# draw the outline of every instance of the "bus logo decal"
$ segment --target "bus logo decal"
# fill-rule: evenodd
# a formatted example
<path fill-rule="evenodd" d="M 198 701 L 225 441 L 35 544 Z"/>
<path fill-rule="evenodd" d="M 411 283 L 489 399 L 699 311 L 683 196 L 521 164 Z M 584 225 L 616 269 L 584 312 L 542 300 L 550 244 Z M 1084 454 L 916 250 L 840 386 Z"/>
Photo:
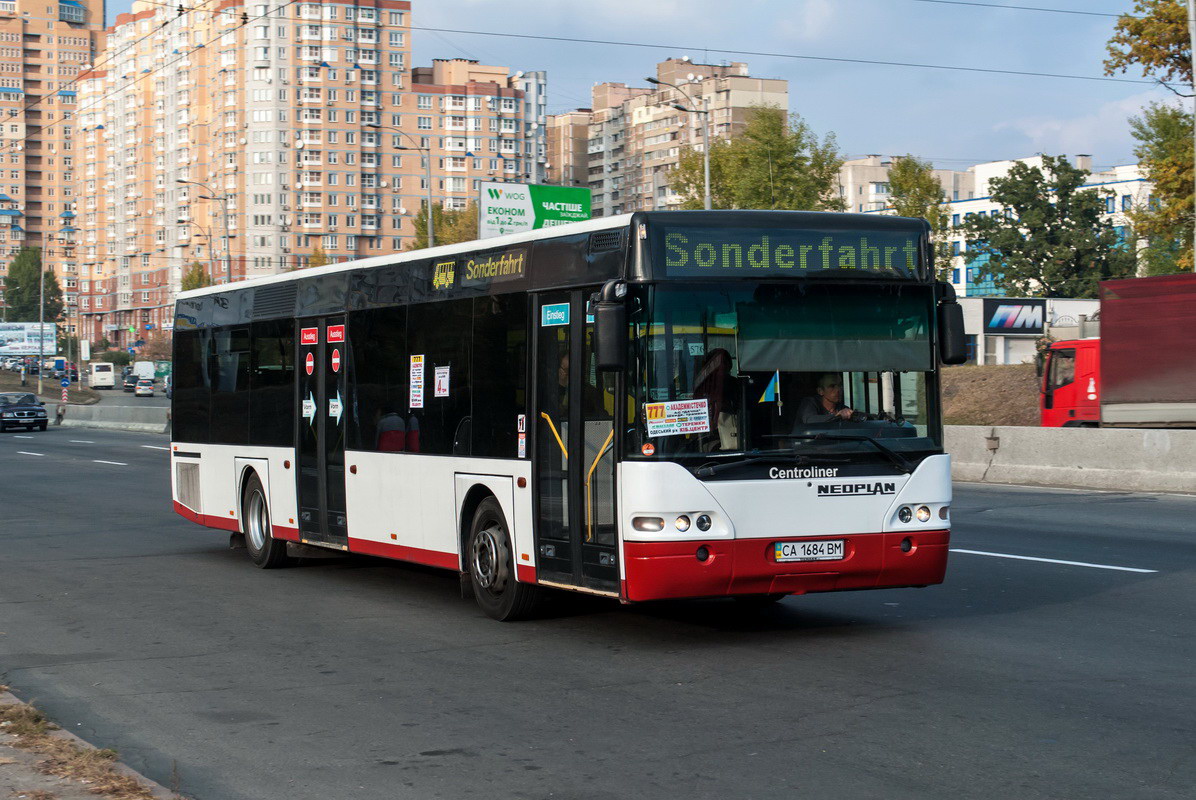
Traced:
<path fill-rule="evenodd" d="M 433 290 L 442 290 L 449 289 L 454 285 L 455 271 L 455 261 L 448 261 L 435 264 L 432 286 Z"/>
<path fill-rule="evenodd" d="M 896 486 L 895 482 L 874 482 L 869 483 L 820 484 L 817 488 L 817 496 L 864 496 L 887 495 L 895 494 Z"/>

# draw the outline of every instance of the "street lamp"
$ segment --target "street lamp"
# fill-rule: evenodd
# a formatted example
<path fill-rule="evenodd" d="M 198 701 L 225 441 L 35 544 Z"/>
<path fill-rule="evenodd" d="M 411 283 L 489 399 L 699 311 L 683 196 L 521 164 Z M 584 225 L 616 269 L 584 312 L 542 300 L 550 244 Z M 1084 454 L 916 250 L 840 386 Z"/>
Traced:
<path fill-rule="evenodd" d="M 693 108 L 689 108 L 680 104 L 671 104 L 673 108 L 686 113 L 700 114 L 702 121 L 704 180 L 704 210 L 711 210 L 710 162 L 709 121 L 709 99 L 705 92 L 702 96 L 702 110 L 697 109 L 692 96 L 679 86 L 653 77 L 647 77 L 646 80 L 649 84 L 668 86 L 675 89 L 688 99 Z"/>
<path fill-rule="evenodd" d="M 210 227 L 205 227 L 192 220 L 180 217 L 176 220 L 177 224 L 184 225 L 190 225 L 197 228 L 202 232 L 198 235 L 205 237 L 208 241 L 208 245 L 209 255 L 208 259 L 209 263 L 209 273 L 214 282 L 215 276 L 215 271 L 213 257 L 213 252 L 212 239 L 210 231 Z"/>
<path fill-rule="evenodd" d="M 411 147 L 397 146 L 396 150 L 413 150 L 423 153 L 426 160 L 427 206 L 427 224 L 428 248 L 435 247 L 432 176 L 431 163 L 432 157 L 430 149 L 418 146 Z M 418 141 L 413 135 L 394 126 L 387 126 L 374 123 L 366 123 L 365 127 L 376 129 L 385 129 L 392 130 L 414 141 Z"/>
<path fill-rule="evenodd" d="M 231 280 L 231 263 L 229 253 L 229 235 L 227 195 L 219 195 L 209 186 L 201 182 L 181 179 L 176 179 L 175 183 L 197 186 L 207 191 L 209 195 L 199 195 L 199 199 L 210 199 L 220 202 L 222 210 L 224 263 L 225 269 L 229 271 Z M 211 243 L 209 238 L 209 249 L 211 249 Z"/>

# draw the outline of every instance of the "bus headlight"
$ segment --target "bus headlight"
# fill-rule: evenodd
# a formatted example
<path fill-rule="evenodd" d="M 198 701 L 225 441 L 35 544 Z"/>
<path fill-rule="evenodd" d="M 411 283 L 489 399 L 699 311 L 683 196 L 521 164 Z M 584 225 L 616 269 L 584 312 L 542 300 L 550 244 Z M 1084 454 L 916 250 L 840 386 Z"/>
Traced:
<path fill-rule="evenodd" d="M 903 523 L 908 523 L 912 520 L 913 512 L 909 506 L 902 506 L 898 512 L 898 520 Z"/>
<path fill-rule="evenodd" d="M 920 506 L 916 512 L 916 517 L 918 521 L 923 523 L 928 522 L 931 518 L 931 511 L 929 507 L 925 506 Z"/>
<path fill-rule="evenodd" d="M 646 532 L 658 532 L 663 530 L 664 526 L 664 520 L 659 517 L 638 516 L 633 518 L 632 525 L 636 530 Z"/>
<path fill-rule="evenodd" d="M 675 527 L 680 532 L 686 532 L 690 527 L 691 521 L 688 515 L 679 515 L 675 521 Z"/>
<path fill-rule="evenodd" d="M 704 532 L 709 530 L 712 526 L 712 521 L 709 515 L 703 514 L 697 517 L 696 521 L 696 525 L 699 530 Z"/>

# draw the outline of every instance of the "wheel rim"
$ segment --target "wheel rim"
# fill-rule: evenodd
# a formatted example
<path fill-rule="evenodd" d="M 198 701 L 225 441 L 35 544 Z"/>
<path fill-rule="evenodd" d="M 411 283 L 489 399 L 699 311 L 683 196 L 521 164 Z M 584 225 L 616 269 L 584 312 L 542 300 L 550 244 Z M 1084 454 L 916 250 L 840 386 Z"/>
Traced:
<path fill-rule="evenodd" d="M 473 538 L 473 544 L 471 550 L 471 564 L 473 573 L 479 587 L 494 595 L 501 594 L 505 588 L 507 568 L 504 553 L 505 548 L 499 543 L 505 541 L 505 533 L 497 523 L 491 521 L 489 525 L 476 533 Z"/>
<path fill-rule="evenodd" d="M 260 491 L 255 489 L 250 495 L 247 513 L 247 533 L 253 550 L 260 550 L 264 548 L 269 535 L 269 523 L 266 503 Z"/>

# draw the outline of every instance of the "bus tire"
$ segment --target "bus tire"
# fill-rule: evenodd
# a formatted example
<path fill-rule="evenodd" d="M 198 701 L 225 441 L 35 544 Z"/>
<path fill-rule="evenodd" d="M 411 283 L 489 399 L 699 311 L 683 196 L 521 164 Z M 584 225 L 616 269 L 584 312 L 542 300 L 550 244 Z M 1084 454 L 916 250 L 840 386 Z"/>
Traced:
<path fill-rule="evenodd" d="M 262 484 L 256 473 L 251 473 L 245 485 L 242 504 L 242 516 L 246 549 L 253 563 L 260 568 L 268 569 L 286 566 L 288 562 L 286 542 L 272 538 L 269 509 Z"/>
<path fill-rule="evenodd" d="M 466 546 L 466 566 L 475 599 L 487 616 L 499 621 L 512 621 L 526 618 L 532 613 L 540 592 L 537 587 L 516 581 L 512 546 L 508 527 L 499 503 L 491 496 L 480 502 L 474 513 Z"/>

